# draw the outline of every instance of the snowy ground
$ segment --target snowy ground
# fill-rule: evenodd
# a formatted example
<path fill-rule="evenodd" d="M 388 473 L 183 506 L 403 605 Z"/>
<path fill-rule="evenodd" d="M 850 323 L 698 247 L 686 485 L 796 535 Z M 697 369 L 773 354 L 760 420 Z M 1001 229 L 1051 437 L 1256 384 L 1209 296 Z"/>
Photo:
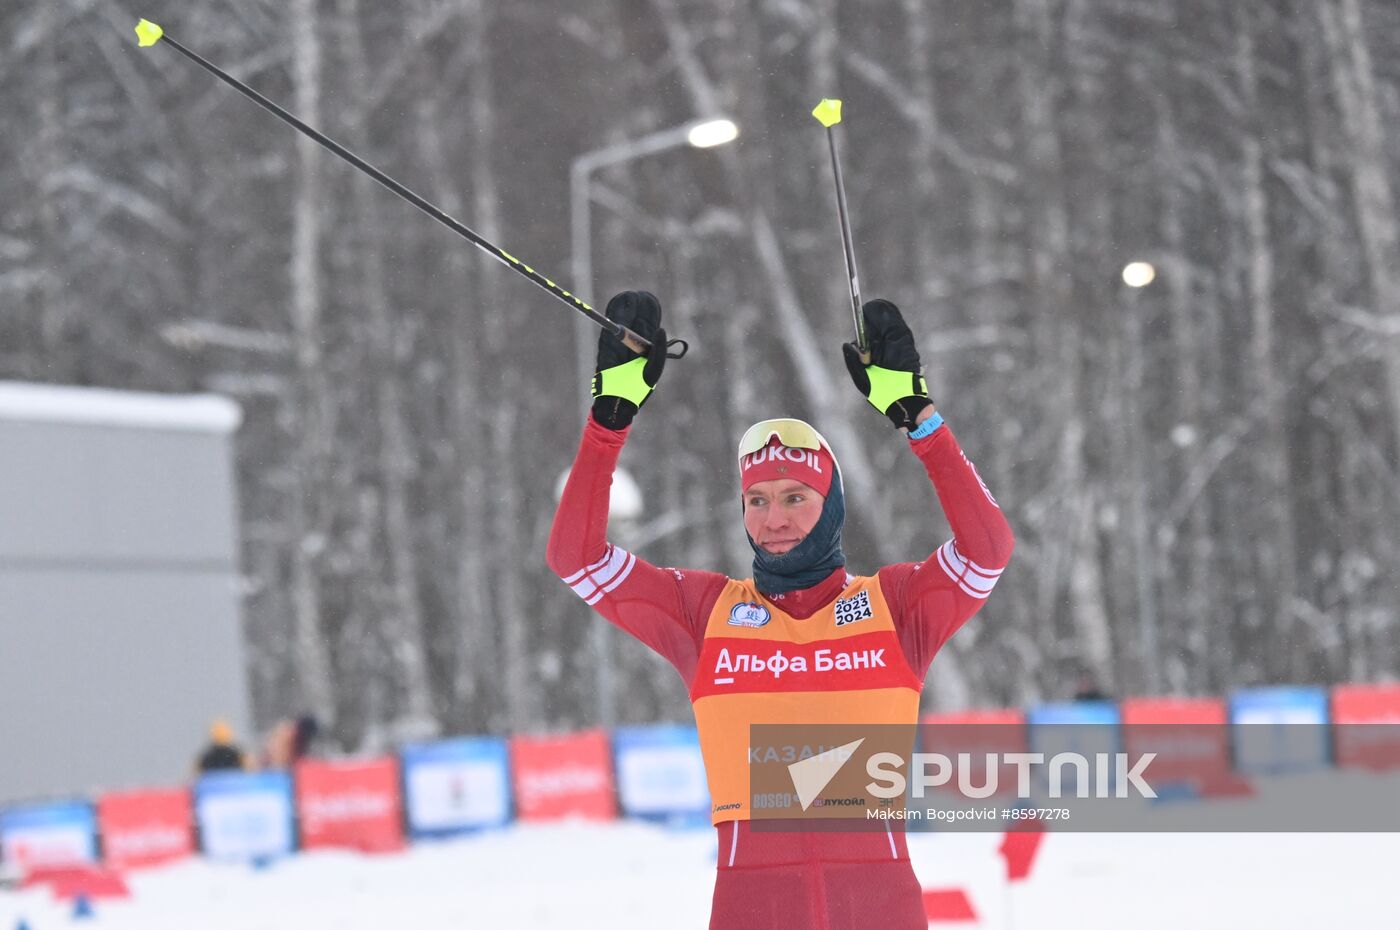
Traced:
<path fill-rule="evenodd" d="M 716 846 L 711 831 L 674 831 L 626 822 L 603 825 L 520 826 L 487 835 L 414 847 L 401 854 L 369 857 L 340 853 L 303 854 L 262 869 L 197 861 L 131 874 L 132 899 L 97 902 L 95 919 L 77 921 L 45 891 L 0 892 L 0 930 L 13 930 L 23 917 L 31 930 L 78 926 L 104 930 L 464 930 L 468 928 L 580 928 L 700 930 L 706 926 Z M 979 927 L 1093 930 L 1128 926 L 1139 930 L 1225 927 L 1371 930 L 1400 930 L 1400 835 L 1054 834 L 1047 837 L 1032 878 L 1007 894 L 994 834 L 919 835 L 909 837 L 917 873 L 926 887 L 965 887 L 982 917 Z"/>

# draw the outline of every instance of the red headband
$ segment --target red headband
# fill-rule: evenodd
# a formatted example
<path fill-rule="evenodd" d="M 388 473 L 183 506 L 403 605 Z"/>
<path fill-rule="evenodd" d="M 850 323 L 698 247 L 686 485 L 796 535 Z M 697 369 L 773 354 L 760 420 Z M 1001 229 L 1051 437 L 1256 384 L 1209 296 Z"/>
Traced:
<path fill-rule="evenodd" d="M 824 496 L 829 492 L 834 472 L 833 457 L 826 448 L 815 450 L 785 447 L 776 436 L 764 448 L 740 458 L 741 484 L 742 490 L 746 492 L 757 482 L 778 479 L 789 479 L 798 481 L 809 486 Z"/>

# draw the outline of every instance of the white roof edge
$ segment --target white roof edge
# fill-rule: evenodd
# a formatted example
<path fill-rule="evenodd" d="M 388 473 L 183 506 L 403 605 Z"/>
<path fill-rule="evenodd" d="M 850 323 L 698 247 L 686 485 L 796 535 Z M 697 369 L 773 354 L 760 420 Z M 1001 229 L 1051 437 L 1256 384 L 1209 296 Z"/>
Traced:
<path fill-rule="evenodd" d="M 0 381 L 0 421 L 60 424 L 83 424 L 142 429 L 206 432 L 225 434 L 234 432 L 242 423 L 242 409 L 236 402 L 224 396 L 212 394 L 167 394 L 37 383 Z"/>

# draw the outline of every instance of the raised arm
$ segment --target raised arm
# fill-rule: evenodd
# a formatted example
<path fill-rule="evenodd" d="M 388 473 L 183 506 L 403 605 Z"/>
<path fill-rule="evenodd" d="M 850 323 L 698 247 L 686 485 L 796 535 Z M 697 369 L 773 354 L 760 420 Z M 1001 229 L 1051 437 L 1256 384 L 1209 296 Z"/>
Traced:
<path fill-rule="evenodd" d="M 923 562 L 888 566 L 879 572 L 896 618 L 907 659 L 922 677 L 939 648 L 984 604 L 1009 560 L 1014 544 L 1012 531 L 996 502 L 946 424 L 939 426 L 929 436 L 911 441 L 911 448 L 923 464 L 954 534 Z"/>
<path fill-rule="evenodd" d="M 548 566 L 589 606 L 672 662 L 688 686 L 693 674 L 706 618 L 726 580 L 721 574 L 656 567 L 606 540 L 612 478 L 633 417 L 658 382 L 664 361 L 642 360 L 607 333 L 600 342 L 599 371 L 594 380 L 595 401 L 553 523 L 547 551 Z M 644 292 L 626 292 L 611 300 L 606 313 L 653 342 L 664 356 L 665 336 L 659 325 L 660 309 L 654 297 Z"/>
<path fill-rule="evenodd" d="M 922 678 L 936 652 L 982 605 L 1006 567 L 1014 545 L 1013 535 L 1002 511 L 929 398 L 912 332 L 893 303 L 876 299 L 864 307 L 872 357 L 867 365 L 852 345 L 844 346 L 847 367 L 857 388 L 909 438 L 912 450 L 923 464 L 954 534 L 925 561 L 888 566 L 880 571 L 881 582 L 895 619 L 907 660 Z"/>

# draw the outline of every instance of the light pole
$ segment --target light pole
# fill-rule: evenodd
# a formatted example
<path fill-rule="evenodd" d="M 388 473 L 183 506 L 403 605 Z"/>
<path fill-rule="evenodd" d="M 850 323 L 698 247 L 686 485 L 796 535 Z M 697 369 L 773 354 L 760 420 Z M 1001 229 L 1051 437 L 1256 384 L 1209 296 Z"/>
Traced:
<path fill-rule="evenodd" d="M 1157 604 L 1152 573 L 1153 557 L 1149 524 L 1149 509 L 1142 415 L 1145 365 L 1139 292 L 1155 279 L 1155 269 L 1149 262 L 1135 261 L 1124 267 L 1121 278 L 1128 287 L 1126 313 L 1126 336 L 1128 343 L 1128 395 L 1131 405 L 1129 417 L 1129 443 L 1132 477 L 1131 499 L 1132 515 L 1132 531 L 1136 561 L 1136 590 L 1144 683 L 1149 694 L 1160 694 L 1162 677 L 1158 638 Z"/>
<path fill-rule="evenodd" d="M 594 292 L 591 237 L 591 174 L 597 169 L 630 161 L 648 155 L 688 145 L 699 148 L 710 148 L 730 142 L 738 136 L 738 128 L 731 120 L 720 118 L 687 124 L 656 132 L 636 139 L 584 153 L 573 160 L 570 167 L 571 269 L 573 286 L 584 299 L 595 301 L 600 312 L 605 308 Z M 576 322 L 576 353 L 582 406 L 586 409 L 591 401 L 590 383 L 594 368 L 592 347 L 596 344 L 596 327 L 581 315 Z"/>
<path fill-rule="evenodd" d="M 604 308 L 594 291 L 591 236 L 591 174 L 597 169 L 630 161 L 648 155 L 688 145 L 697 148 L 709 148 L 731 142 L 738 134 L 738 126 L 728 119 L 718 118 L 685 124 L 582 154 L 572 161 L 570 169 L 571 271 L 574 290 L 585 299 L 594 301 L 601 312 Z M 595 618 L 591 633 L 595 664 L 595 686 L 599 726 L 612 727 L 616 721 L 616 706 L 611 665 L 611 625 Z M 575 323 L 576 379 L 580 393 L 580 408 L 586 412 L 591 404 L 591 383 L 594 367 L 595 326 L 585 317 L 579 316 Z"/>

